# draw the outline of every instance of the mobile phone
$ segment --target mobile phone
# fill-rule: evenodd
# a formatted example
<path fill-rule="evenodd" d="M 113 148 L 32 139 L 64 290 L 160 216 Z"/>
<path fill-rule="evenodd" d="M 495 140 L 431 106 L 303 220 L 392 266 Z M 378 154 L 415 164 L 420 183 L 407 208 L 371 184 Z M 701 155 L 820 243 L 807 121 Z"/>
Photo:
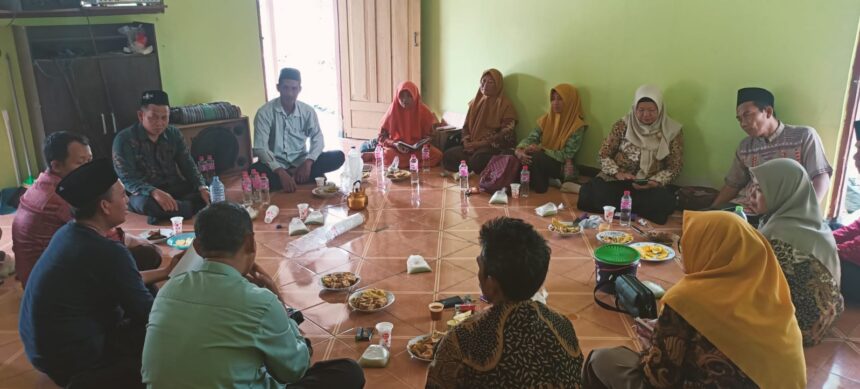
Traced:
<path fill-rule="evenodd" d="M 855 136 L 857 141 L 860 141 L 860 120 L 855 120 L 854 123 Z"/>
<path fill-rule="evenodd" d="M 459 296 L 455 296 L 447 298 L 437 301 L 438 302 L 443 304 L 444 308 L 453 308 L 455 305 L 464 303 L 464 300 Z"/>
<path fill-rule="evenodd" d="M 301 311 L 293 309 L 294 308 L 287 308 L 287 312 L 288 316 L 289 317 L 295 321 L 297 325 L 301 325 L 304 320 L 303 314 Z"/>
<path fill-rule="evenodd" d="M 647 185 L 649 182 L 649 180 L 645 179 L 638 179 L 634 180 L 634 183 L 638 185 Z"/>

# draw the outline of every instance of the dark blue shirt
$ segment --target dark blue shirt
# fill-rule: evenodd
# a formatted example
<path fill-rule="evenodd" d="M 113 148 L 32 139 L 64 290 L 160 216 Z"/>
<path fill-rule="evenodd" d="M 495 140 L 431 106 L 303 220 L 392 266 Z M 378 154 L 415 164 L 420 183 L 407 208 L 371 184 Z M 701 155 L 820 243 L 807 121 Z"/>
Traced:
<path fill-rule="evenodd" d="M 25 290 L 20 309 L 19 332 L 29 360 L 37 369 L 46 373 L 53 378 L 62 380 L 103 363 L 106 338 L 123 320 L 128 319 L 131 325 L 145 326 L 154 299 L 145 286 L 131 254 L 123 244 L 106 238 L 90 228 L 72 221 L 58 230 L 34 267 Z"/>

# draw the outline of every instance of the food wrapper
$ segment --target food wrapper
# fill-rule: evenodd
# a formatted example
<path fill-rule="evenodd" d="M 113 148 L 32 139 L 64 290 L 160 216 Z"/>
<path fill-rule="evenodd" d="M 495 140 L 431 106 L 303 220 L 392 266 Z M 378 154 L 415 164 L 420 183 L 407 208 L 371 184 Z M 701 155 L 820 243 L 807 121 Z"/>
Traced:
<path fill-rule="evenodd" d="M 320 225 L 324 224 L 324 217 L 321 211 L 317 210 L 312 210 L 308 215 L 305 220 L 305 224 L 308 225 Z"/>
<path fill-rule="evenodd" d="M 430 266 L 422 256 L 418 255 L 410 255 L 407 260 L 407 274 L 413 274 L 427 272 L 431 272 L 432 270 Z"/>
<path fill-rule="evenodd" d="M 494 193 L 489 201 L 490 204 L 508 204 L 508 198 L 505 189 L 500 189 Z"/>
<path fill-rule="evenodd" d="M 361 367 L 370 368 L 383 368 L 387 366 L 390 356 L 389 350 L 382 346 L 377 344 L 368 346 L 368 347 L 361 356 L 358 362 Z"/>
<path fill-rule="evenodd" d="M 545 287 L 543 287 L 530 299 L 533 301 L 539 302 L 545 305 L 548 296 L 548 292 Z"/>
<path fill-rule="evenodd" d="M 543 217 L 556 215 L 558 214 L 558 210 L 563 208 L 563 204 L 556 205 L 550 202 L 543 205 L 535 209 L 535 213 L 539 216 Z"/>
<path fill-rule="evenodd" d="M 290 221 L 289 226 L 289 235 L 292 236 L 305 234 L 309 232 L 309 230 L 305 224 L 299 218 L 295 217 Z"/>

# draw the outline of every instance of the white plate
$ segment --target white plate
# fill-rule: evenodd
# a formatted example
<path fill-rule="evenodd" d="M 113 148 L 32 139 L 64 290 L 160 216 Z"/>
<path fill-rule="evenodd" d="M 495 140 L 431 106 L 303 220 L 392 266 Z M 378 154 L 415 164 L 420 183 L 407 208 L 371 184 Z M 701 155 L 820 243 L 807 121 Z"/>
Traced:
<path fill-rule="evenodd" d="M 407 344 L 406 349 L 409 355 L 414 359 L 426 362 L 432 362 L 434 359 L 426 359 L 418 356 L 411 351 L 411 346 L 416 343 L 428 337 L 432 336 L 432 334 L 423 334 L 425 335 L 420 335 L 413 338 L 409 340 Z"/>
<path fill-rule="evenodd" d="M 627 232 L 619 231 L 613 231 L 604 231 L 597 234 L 596 237 L 600 242 L 607 244 L 630 244 L 633 240 L 633 236 Z M 626 236 L 626 239 L 622 241 L 613 241 L 607 239 L 609 238 L 621 238 Z"/>
<path fill-rule="evenodd" d="M 312 190 L 312 194 L 317 197 L 324 198 L 329 198 L 340 195 L 342 194 L 340 190 L 333 192 L 327 192 L 323 191 L 324 187 L 317 187 Z"/>
<path fill-rule="evenodd" d="M 149 232 L 153 230 L 146 230 L 137 236 L 141 238 L 152 244 L 156 244 L 164 242 L 175 234 L 172 229 L 159 229 L 159 233 L 165 238 L 153 240 L 148 239 Z"/>
<path fill-rule="evenodd" d="M 666 258 L 650 258 L 645 255 L 641 250 L 640 252 L 640 259 L 647 261 L 656 262 L 662 262 L 670 260 L 676 257 L 676 253 L 672 248 L 665 245 L 659 243 L 647 242 L 639 242 L 628 245 L 631 247 L 637 249 L 637 251 L 644 246 L 661 246 L 666 250 L 668 254 Z"/>
<path fill-rule="evenodd" d="M 328 291 L 348 291 L 352 289 L 361 282 L 361 277 L 356 275 L 356 280 L 354 284 L 348 287 L 344 288 L 330 288 L 325 286 L 322 281 L 323 277 L 334 274 L 341 273 L 345 273 L 343 272 L 335 272 L 331 273 L 325 274 L 319 278 L 319 283 L 323 290 Z"/>
<path fill-rule="evenodd" d="M 401 176 L 395 177 L 390 174 L 392 173 L 386 173 L 386 177 L 389 178 L 392 182 L 396 182 L 405 180 L 410 178 L 411 177 L 411 173 L 409 171 L 405 170 L 399 170 L 400 174 L 402 174 Z"/>
<path fill-rule="evenodd" d="M 562 232 L 555 230 L 555 229 L 551 223 L 547 228 L 549 231 L 554 232 L 560 235 L 561 236 L 569 236 L 581 233 L 582 229 L 580 227 L 578 231 L 572 232 Z M 564 222 L 562 221 L 561 223 L 569 226 L 573 226 L 575 222 Z"/>
<path fill-rule="evenodd" d="M 380 308 L 372 310 L 367 310 L 359 309 L 352 304 L 353 299 L 358 297 L 367 289 L 362 289 L 351 294 L 348 299 L 348 305 L 354 310 L 360 312 L 376 312 L 381 311 L 387 308 L 392 305 L 395 300 L 395 296 L 389 291 L 385 291 L 388 301 L 386 305 Z"/>

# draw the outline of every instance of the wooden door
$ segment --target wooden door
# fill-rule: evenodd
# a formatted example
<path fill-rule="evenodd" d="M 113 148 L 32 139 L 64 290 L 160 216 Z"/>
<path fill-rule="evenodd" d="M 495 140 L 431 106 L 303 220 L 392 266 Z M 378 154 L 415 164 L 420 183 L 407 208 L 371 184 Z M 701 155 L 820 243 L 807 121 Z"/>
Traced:
<path fill-rule="evenodd" d="M 162 89 L 158 59 L 155 54 L 143 56 L 122 56 L 101 58 L 100 63 L 104 78 L 105 93 L 108 97 L 110 122 L 108 127 L 114 134 L 138 122 L 137 113 L 139 109 L 140 97 L 144 91 Z"/>
<path fill-rule="evenodd" d="M 341 108 L 345 137 L 361 139 L 376 138 L 383 115 L 394 98 L 394 88 L 401 82 L 409 80 L 420 86 L 420 0 L 337 0 L 338 34 Z"/>

